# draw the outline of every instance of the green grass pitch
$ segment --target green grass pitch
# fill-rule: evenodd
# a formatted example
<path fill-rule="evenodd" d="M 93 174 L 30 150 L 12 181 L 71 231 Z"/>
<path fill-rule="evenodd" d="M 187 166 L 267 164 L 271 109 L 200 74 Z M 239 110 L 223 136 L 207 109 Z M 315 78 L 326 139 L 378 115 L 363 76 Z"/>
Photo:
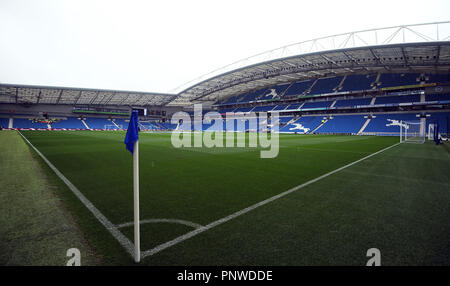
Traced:
<path fill-rule="evenodd" d="M 443 147 L 427 144 L 401 144 L 248 213 L 143 259 L 144 265 L 365 265 L 367 248 L 380 248 L 383 265 L 417 265 L 450 264 L 450 182 L 449 177 L 450 155 Z M 205 225 L 399 142 L 397 137 L 299 135 L 280 135 L 280 153 L 275 159 L 260 159 L 260 148 L 172 148 L 170 134 L 140 133 L 140 219 L 177 219 Z M 125 132 L 62 131 L 58 132 L 23 131 L 23 135 L 79 189 L 110 221 L 116 225 L 133 221 L 132 157 L 123 143 Z M 59 186 L 61 196 L 90 242 L 102 258 L 104 264 L 133 264 L 132 259 L 125 251 L 42 162 L 39 158 L 51 181 Z M 149 223 L 141 225 L 141 249 L 145 251 L 193 230 L 191 226 L 172 223 Z M 119 229 L 133 241 L 133 226 Z"/>

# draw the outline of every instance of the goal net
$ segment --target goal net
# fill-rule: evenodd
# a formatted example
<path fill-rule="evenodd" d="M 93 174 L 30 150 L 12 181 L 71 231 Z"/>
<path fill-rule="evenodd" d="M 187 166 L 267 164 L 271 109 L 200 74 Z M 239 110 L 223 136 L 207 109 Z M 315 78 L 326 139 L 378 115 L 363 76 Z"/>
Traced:
<path fill-rule="evenodd" d="M 407 143 L 424 143 L 425 141 L 425 125 L 423 121 L 419 120 L 415 121 L 401 121 L 400 126 L 400 142 Z"/>

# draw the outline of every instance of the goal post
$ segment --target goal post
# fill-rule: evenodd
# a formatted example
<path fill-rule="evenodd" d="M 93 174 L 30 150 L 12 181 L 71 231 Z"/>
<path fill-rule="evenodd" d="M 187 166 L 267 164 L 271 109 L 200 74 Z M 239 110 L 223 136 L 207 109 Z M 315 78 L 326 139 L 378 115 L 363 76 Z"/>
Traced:
<path fill-rule="evenodd" d="M 420 144 L 425 142 L 425 138 L 426 134 L 425 129 L 425 120 L 418 120 L 416 121 L 400 121 L 400 142 L 405 143 L 418 143 Z"/>
<path fill-rule="evenodd" d="M 436 125 L 435 123 L 430 123 L 428 126 L 428 135 L 427 133 L 428 140 L 434 140 L 434 136 Z"/>

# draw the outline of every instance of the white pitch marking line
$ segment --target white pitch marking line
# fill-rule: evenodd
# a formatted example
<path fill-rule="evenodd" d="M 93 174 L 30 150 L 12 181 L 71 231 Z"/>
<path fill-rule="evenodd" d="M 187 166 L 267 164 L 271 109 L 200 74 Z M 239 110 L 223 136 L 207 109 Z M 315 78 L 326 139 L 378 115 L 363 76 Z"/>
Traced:
<path fill-rule="evenodd" d="M 129 253 L 134 258 L 134 246 L 132 242 L 119 231 L 117 227 L 108 220 L 88 199 L 67 179 L 36 147 L 34 147 L 31 143 L 19 130 L 18 132 L 22 137 L 36 152 L 47 164 L 56 174 L 69 188 L 79 199 L 88 209 L 113 236 Z"/>
<path fill-rule="evenodd" d="M 140 224 L 151 223 L 174 223 L 181 224 L 195 228 L 195 229 L 203 227 L 202 225 L 192 222 L 184 220 L 174 219 L 166 219 L 162 218 L 164 219 L 152 219 L 140 220 Z M 120 228 L 132 226 L 134 225 L 134 222 L 126 222 L 128 223 L 123 223 L 115 226 L 118 228 Z"/>
<path fill-rule="evenodd" d="M 149 250 L 142 252 L 142 258 L 153 255 L 163 250 L 173 246 L 181 242 L 217 226 L 233 219 L 249 212 L 261 206 L 265 205 L 269 203 L 285 196 L 309 185 L 347 168 L 367 159 L 378 154 L 396 146 L 401 143 L 397 143 L 355 161 L 309 181 L 297 186 L 290 189 L 284 192 L 262 201 L 225 217 L 211 223 L 205 226 L 196 229 L 165 243 L 159 245 Z"/>

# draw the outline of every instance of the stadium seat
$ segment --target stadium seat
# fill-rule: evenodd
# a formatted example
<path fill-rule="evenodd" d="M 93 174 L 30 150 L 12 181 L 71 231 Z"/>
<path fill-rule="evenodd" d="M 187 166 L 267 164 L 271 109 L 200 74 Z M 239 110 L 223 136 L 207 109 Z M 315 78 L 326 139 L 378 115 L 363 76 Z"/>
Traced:
<path fill-rule="evenodd" d="M 39 129 L 48 129 L 48 125 L 45 123 L 33 122 L 32 119 L 26 118 L 14 118 L 13 123 L 13 128 L 21 128 L 28 129 L 26 128 Z"/>
<path fill-rule="evenodd" d="M 418 95 L 407 95 L 403 96 L 389 96 L 377 97 L 375 101 L 375 104 L 392 104 L 405 103 L 420 102 L 420 96 Z"/>
<path fill-rule="evenodd" d="M 395 87 L 402 86 L 419 84 L 418 77 L 419 79 L 420 74 L 416 73 L 397 74 L 387 73 L 383 73 L 385 74 L 381 74 L 379 81 L 381 83 L 378 87 L 378 88 L 391 87 Z"/>
<path fill-rule="evenodd" d="M 81 122 L 81 120 L 75 117 L 68 117 L 65 119 L 63 119 L 59 121 L 52 123 L 51 126 L 54 129 L 86 129 L 85 125 Z"/>
<path fill-rule="evenodd" d="M 315 81 L 315 79 L 311 80 L 297 82 L 291 85 L 286 91 L 284 96 L 287 97 L 296 97 L 301 95 L 305 93 L 312 85 Z"/>
<path fill-rule="evenodd" d="M 351 99 L 341 100 L 337 100 L 334 106 L 335 107 L 354 107 L 360 105 L 369 105 L 372 99 L 373 98 L 361 98 L 359 99 Z"/>
<path fill-rule="evenodd" d="M 338 91 L 342 92 L 349 91 L 356 91 L 369 90 L 373 87 L 371 85 L 376 79 L 377 75 L 375 74 L 373 75 L 347 75 L 342 85 L 342 88 Z"/>
<path fill-rule="evenodd" d="M 313 95 L 326 94 L 335 92 L 335 88 L 339 85 L 343 77 L 341 76 L 337 76 L 339 77 L 320 78 L 317 82 L 311 89 L 311 90 L 308 95 Z"/>
<path fill-rule="evenodd" d="M 299 118 L 294 122 L 287 125 L 280 130 L 280 132 L 295 133 L 309 133 L 311 132 L 321 124 L 323 119 L 323 116 L 305 116 Z"/>
<path fill-rule="evenodd" d="M 361 128 L 366 120 L 363 115 L 337 115 L 339 116 L 334 116 L 330 119 L 322 126 L 315 133 L 347 133 L 356 134 Z"/>
<path fill-rule="evenodd" d="M 307 102 L 303 105 L 301 109 L 318 108 L 325 108 L 330 107 L 333 102 L 334 101 L 320 101 L 318 102 Z"/>
<path fill-rule="evenodd" d="M 117 130 L 118 128 L 109 120 L 105 118 L 99 118 L 89 117 L 84 120 L 89 127 L 89 128 L 94 129 L 104 129 L 107 127 L 110 129 Z"/>
<path fill-rule="evenodd" d="M 8 128 L 9 122 L 9 118 L 0 118 L 0 126 L 3 128 Z"/>

